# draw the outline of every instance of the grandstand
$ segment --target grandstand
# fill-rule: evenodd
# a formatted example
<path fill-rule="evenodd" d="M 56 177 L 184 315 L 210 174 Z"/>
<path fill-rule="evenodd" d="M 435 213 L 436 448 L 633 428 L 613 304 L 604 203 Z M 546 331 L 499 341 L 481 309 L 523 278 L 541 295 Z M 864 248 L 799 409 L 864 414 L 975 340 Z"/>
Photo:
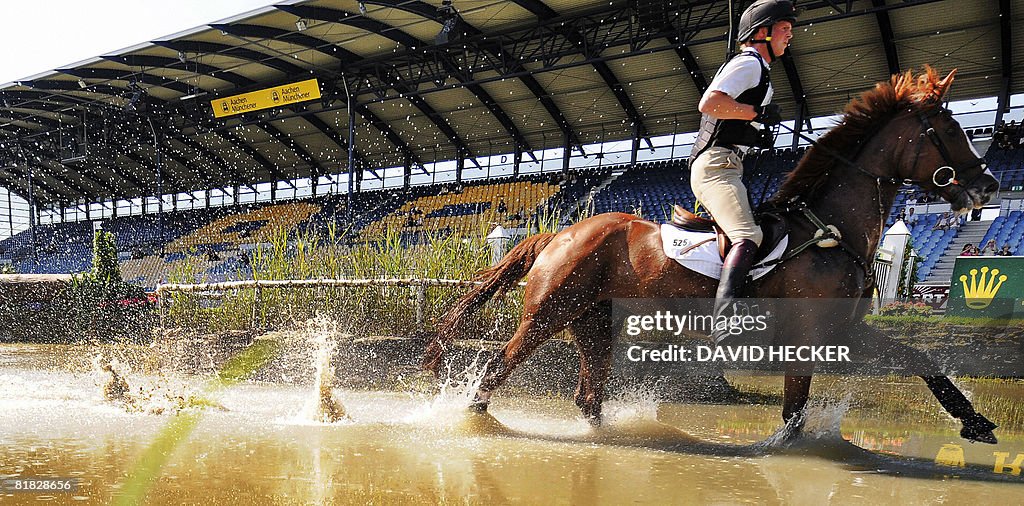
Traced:
<path fill-rule="evenodd" d="M 447 188 L 429 187 L 416 187 L 407 194 L 408 200 L 394 212 L 372 223 L 364 230 L 364 234 L 371 237 L 383 235 L 388 228 L 414 232 L 442 232 L 461 235 L 473 232 L 487 232 L 496 225 L 503 225 L 507 227 L 523 227 L 536 215 L 538 208 L 547 203 L 559 190 L 559 186 L 535 177 L 517 181 L 505 180 L 491 181 L 459 187 L 450 192 Z"/>
<path fill-rule="evenodd" d="M 656 221 L 667 221 L 673 203 L 695 208 L 696 202 L 688 183 L 685 158 L 571 171 L 568 175 L 538 174 L 474 181 L 459 185 L 449 183 L 415 186 L 406 191 L 386 190 L 361 192 L 353 202 L 355 219 L 347 225 L 346 200 L 337 195 L 258 205 L 231 206 L 166 214 L 163 225 L 164 242 L 158 239 L 158 217 L 146 215 L 104 219 L 102 227 L 117 234 L 124 277 L 151 289 L 185 266 L 205 281 L 245 279 L 252 274 L 245 252 L 260 244 L 270 242 L 276 233 L 311 233 L 325 239 L 332 233 L 349 241 L 373 240 L 395 230 L 411 243 L 432 235 L 462 235 L 485 234 L 497 224 L 513 230 L 535 225 L 531 220 L 557 216 L 560 225 L 566 225 L 583 210 L 595 213 L 618 211 L 637 213 Z M 933 212 L 921 212 L 909 226 L 918 257 L 918 279 L 929 282 L 947 281 L 956 255 L 966 242 L 1009 244 L 1015 254 L 1024 254 L 1024 213 L 1008 209 L 996 218 L 943 230 L 936 227 L 946 203 L 916 206 Z M 29 230 L 0 241 L 0 260 L 8 260 L 21 272 L 60 273 L 85 271 L 90 267 L 92 226 L 88 221 L 40 225 L 35 230 L 38 247 L 33 259 Z M 759 203 L 775 192 L 804 151 L 784 149 L 748 157 L 744 160 L 747 183 L 754 201 Z M 986 156 L 998 177 L 1014 182 L 1024 168 L 1019 153 L 993 149 Z M 907 192 L 900 193 L 889 223 L 905 205 Z M 1006 202 L 1020 207 L 1019 192 L 1006 192 Z"/>
<path fill-rule="evenodd" d="M 672 203 L 695 209 L 685 162 L 699 117 L 694 107 L 721 60 L 726 12 L 700 0 L 654 16 L 645 9 L 659 2 L 513 2 L 488 4 L 462 12 L 451 40 L 434 39 L 444 24 L 433 2 L 366 2 L 313 0 L 284 3 L 0 86 L 0 260 L 20 272 L 76 272 L 89 268 L 94 222 L 117 235 L 124 277 L 151 288 L 177 271 L 214 281 L 252 276 L 247 253 L 281 234 L 311 234 L 339 241 L 369 241 L 395 230 L 409 243 L 434 235 L 482 233 L 497 225 L 522 230 L 551 219 L 564 226 L 586 212 L 633 211 L 658 222 L 667 218 Z M 998 54 L 997 37 L 973 37 L 962 29 L 966 19 L 1020 21 L 1020 11 L 1001 12 L 1002 5 L 956 5 L 974 17 L 946 17 L 951 0 L 923 0 L 919 2 L 881 2 L 862 13 L 850 2 L 842 13 L 834 2 L 805 2 L 799 25 L 817 29 L 799 36 L 775 81 L 776 99 L 788 114 L 786 126 L 815 137 L 827 131 L 830 118 L 856 93 L 900 70 L 931 64 L 955 66 L 928 49 L 939 32 L 948 44 L 976 54 Z M 1024 191 L 1024 155 L 1018 128 L 1002 119 L 1021 116 L 1017 80 L 987 78 L 995 72 L 988 60 L 955 58 L 957 99 L 996 97 L 984 112 L 967 101 L 950 105 L 1001 181 L 1004 193 L 982 220 L 948 230 L 934 229 L 943 204 L 917 205 L 917 221 L 911 228 L 920 259 L 919 278 L 940 282 L 958 245 L 981 238 L 1007 242 L 1020 254 L 1020 211 L 1012 207 Z M 772 194 L 803 153 L 806 144 L 794 135 L 780 134 L 776 150 L 745 158 L 746 184 L 756 205 Z M 210 107 L 216 100 L 311 78 L 318 79 L 320 99 L 223 117 Z M 879 58 L 858 58 L 836 48 L 833 38 L 815 35 L 829 28 L 848 35 L 847 46 Z M 899 193 L 889 224 L 906 208 L 907 191 Z M 1005 77 L 1021 57 L 1019 52 L 999 61 Z M 894 50 L 885 40 L 902 40 L 898 56 Z"/>

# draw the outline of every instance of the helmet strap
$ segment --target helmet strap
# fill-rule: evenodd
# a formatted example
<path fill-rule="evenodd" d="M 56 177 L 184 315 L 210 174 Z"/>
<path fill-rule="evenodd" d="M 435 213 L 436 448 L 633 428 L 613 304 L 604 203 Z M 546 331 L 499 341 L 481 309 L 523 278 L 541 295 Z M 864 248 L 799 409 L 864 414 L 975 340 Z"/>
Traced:
<path fill-rule="evenodd" d="M 750 42 L 753 44 L 762 43 L 766 44 L 767 52 L 769 56 L 769 63 L 773 63 L 777 60 L 777 56 L 775 53 L 771 43 L 774 26 L 768 26 L 768 35 L 763 39 L 752 39 Z"/>

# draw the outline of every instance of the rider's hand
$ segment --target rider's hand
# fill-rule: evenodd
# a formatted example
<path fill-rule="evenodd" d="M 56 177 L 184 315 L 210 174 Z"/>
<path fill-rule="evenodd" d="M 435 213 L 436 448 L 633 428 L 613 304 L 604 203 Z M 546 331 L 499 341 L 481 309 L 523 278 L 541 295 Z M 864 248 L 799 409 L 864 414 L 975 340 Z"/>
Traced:
<path fill-rule="evenodd" d="M 752 120 L 767 126 L 773 126 L 782 122 L 781 112 L 781 108 L 778 104 L 770 103 L 764 106 L 754 107 L 758 115 Z"/>

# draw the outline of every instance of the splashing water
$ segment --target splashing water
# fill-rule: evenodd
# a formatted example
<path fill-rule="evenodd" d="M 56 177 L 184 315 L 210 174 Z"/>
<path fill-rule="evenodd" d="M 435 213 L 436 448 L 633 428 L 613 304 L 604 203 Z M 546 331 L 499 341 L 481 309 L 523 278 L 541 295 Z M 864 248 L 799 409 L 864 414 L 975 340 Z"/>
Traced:
<path fill-rule="evenodd" d="M 789 447 L 799 443 L 838 441 L 842 440 L 840 428 L 843 417 L 849 411 L 852 398 L 852 394 L 847 392 L 840 398 L 823 398 L 810 400 L 804 408 L 801 416 L 791 418 L 785 425 L 758 445 L 765 448 L 782 447 Z"/>
<path fill-rule="evenodd" d="M 604 407 L 605 421 L 612 423 L 625 423 L 639 421 L 656 421 L 661 400 L 657 393 L 658 384 L 639 384 L 627 387 L 618 392 Z"/>
<path fill-rule="evenodd" d="M 306 417 L 321 423 L 335 423 L 349 418 L 343 405 L 333 392 L 336 371 L 332 363 L 332 359 L 337 349 L 339 332 L 337 322 L 324 318 L 318 318 L 307 323 L 307 334 L 314 344 L 315 352 L 313 356 L 315 371 L 313 392 L 315 400 L 315 412 Z M 314 410 L 306 409 L 307 413 Z"/>
<path fill-rule="evenodd" d="M 402 420 L 407 423 L 435 425 L 441 427 L 451 427 L 462 423 L 465 419 L 468 412 L 468 408 L 472 403 L 484 377 L 485 369 L 484 351 L 480 350 L 465 370 L 453 372 L 450 364 L 446 367 L 444 377 L 440 384 L 439 391 L 432 396 L 419 395 L 420 405 Z"/>
<path fill-rule="evenodd" d="M 809 402 L 804 411 L 804 431 L 811 436 L 819 439 L 841 437 L 840 428 L 843 416 L 849 411 L 853 394 L 847 393 L 840 398 L 836 399 L 823 398 L 815 401 Z"/>
<path fill-rule="evenodd" d="M 102 389 L 105 400 L 119 402 L 126 402 L 130 401 L 129 392 L 129 385 L 117 370 L 123 368 L 116 359 L 110 359 L 102 355 L 96 355 L 92 361 L 95 369 L 100 372 L 110 376 Z"/>
<path fill-rule="evenodd" d="M 155 415 L 195 408 L 214 408 L 220 410 L 227 410 L 224 406 L 199 394 L 199 387 L 185 380 L 164 375 L 155 378 L 149 377 L 132 377 L 133 390 L 126 378 L 134 372 L 129 363 L 97 353 L 91 361 L 94 370 L 107 380 L 102 385 L 103 398 L 111 404 L 119 406 L 129 413 L 143 413 Z"/>

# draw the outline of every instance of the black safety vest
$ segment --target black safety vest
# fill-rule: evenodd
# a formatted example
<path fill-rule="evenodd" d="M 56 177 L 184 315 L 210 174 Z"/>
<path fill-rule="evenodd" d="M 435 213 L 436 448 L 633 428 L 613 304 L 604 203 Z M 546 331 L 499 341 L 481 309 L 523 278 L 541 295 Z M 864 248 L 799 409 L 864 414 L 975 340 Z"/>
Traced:
<path fill-rule="evenodd" d="M 750 121 L 733 119 L 727 120 L 719 120 L 707 114 L 703 114 L 697 136 L 690 157 L 690 163 L 714 143 L 715 145 L 756 146 L 766 148 L 772 147 L 774 142 L 769 130 L 766 136 L 764 131 L 755 128 Z M 717 72 L 720 73 L 732 58 L 746 56 L 756 58 L 761 72 L 758 85 L 745 91 L 734 99 L 738 102 L 754 106 L 760 106 L 766 96 L 770 86 L 770 80 L 769 71 L 764 67 L 759 54 L 748 51 L 743 51 L 733 55 Z"/>

